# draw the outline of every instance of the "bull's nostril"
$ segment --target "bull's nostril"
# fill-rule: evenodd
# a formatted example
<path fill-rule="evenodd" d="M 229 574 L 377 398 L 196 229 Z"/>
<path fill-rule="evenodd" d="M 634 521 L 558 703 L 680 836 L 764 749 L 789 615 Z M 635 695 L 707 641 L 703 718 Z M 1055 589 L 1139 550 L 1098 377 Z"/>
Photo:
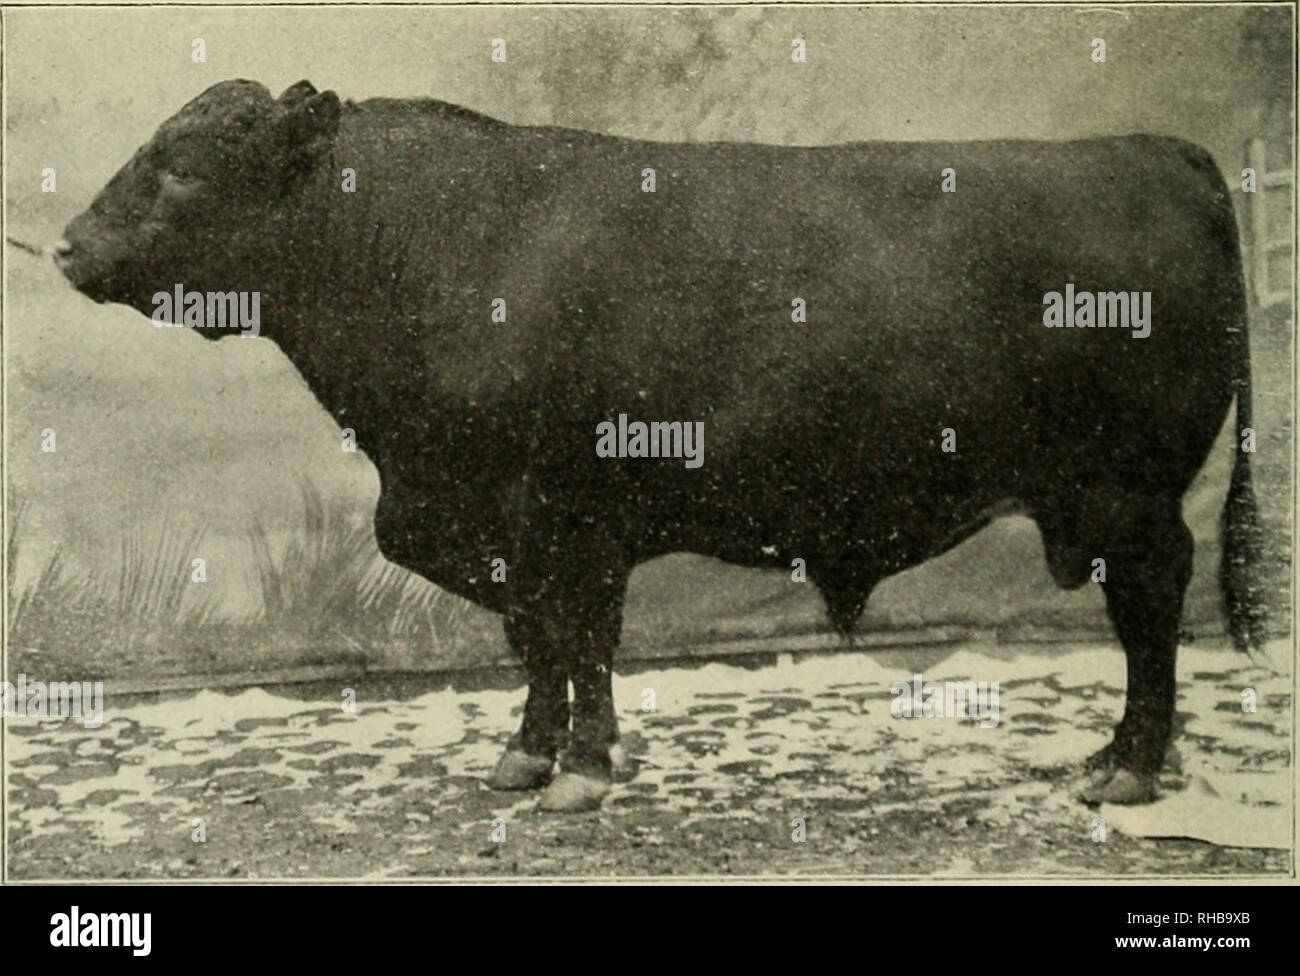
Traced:
<path fill-rule="evenodd" d="M 73 245 L 65 239 L 61 239 L 50 245 L 51 252 L 56 256 L 65 257 L 73 251 Z"/>

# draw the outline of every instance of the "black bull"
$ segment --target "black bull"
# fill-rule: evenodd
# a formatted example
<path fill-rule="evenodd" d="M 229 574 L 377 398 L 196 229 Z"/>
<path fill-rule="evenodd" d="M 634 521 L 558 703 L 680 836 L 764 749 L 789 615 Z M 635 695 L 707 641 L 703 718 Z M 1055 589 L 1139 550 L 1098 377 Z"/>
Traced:
<path fill-rule="evenodd" d="M 433 100 L 347 102 L 300 82 L 275 101 L 261 85 L 238 80 L 213 86 L 171 118 L 69 226 L 57 260 L 72 284 L 93 298 L 154 311 L 153 294 L 174 289 L 260 292 L 264 334 L 278 343 L 340 426 L 352 428 L 382 477 L 375 531 L 384 556 L 500 614 L 530 680 L 523 721 L 492 778 L 499 788 L 548 787 L 542 807 L 575 810 L 598 804 L 621 757 L 610 680 L 629 571 L 644 559 L 687 550 L 750 566 L 785 567 L 802 558 L 838 629 L 848 633 L 879 580 L 945 552 L 1013 503 L 1038 522 L 1054 580 L 1075 588 L 1105 559 L 1104 597 L 1128 661 L 1126 708 L 1111 744 L 1094 758 L 1092 797 L 1131 802 L 1148 798 L 1172 731 L 1178 622 L 1193 549 L 1180 504 L 1236 397 L 1239 428 L 1249 425 L 1249 368 L 1243 283 L 1232 205 L 1211 158 L 1185 141 L 1139 136 L 1069 142 L 865 143 L 816 148 L 645 142 L 559 128 L 512 126 Z M 1240 648 L 1259 639 L 1250 571 L 1257 536 L 1247 454 L 1238 452 L 1225 511 L 1223 579 L 1231 635 Z M 1044 295 L 1071 285 L 1080 292 L 1151 292 L 1151 331 L 1044 327 Z M 598 457 L 597 426 L 618 419 L 703 423 L 703 466 L 675 458 Z M 945 167 L 955 171 L 956 192 L 940 192 Z"/>

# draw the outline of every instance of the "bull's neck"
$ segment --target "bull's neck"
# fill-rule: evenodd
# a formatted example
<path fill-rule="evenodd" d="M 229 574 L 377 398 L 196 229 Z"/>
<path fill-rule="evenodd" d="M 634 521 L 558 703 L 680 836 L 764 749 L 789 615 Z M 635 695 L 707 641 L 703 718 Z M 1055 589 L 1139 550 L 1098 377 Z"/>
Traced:
<path fill-rule="evenodd" d="M 270 257 L 282 270 L 276 275 L 280 291 L 277 315 L 265 331 L 300 371 L 321 404 L 345 427 L 348 414 L 384 405 L 370 402 L 383 393 L 398 393 L 386 379 L 389 373 L 400 374 L 405 358 L 419 355 L 402 336 L 412 310 L 406 307 L 421 290 L 412 287 L 412 248 L 429 247 L 433 215 L 375 189 L 379 186 L 396 186 L 402 174 L 389 171 L 379 152 L 351 152 L 344 144 L 318 169 L 293 208 L 278 240 L 279 253 Z M 344 167 L 356 170 L 357 192 L 344 190 Z M 435 315 L 437 310 L 428 307 L 424 315 Z"/>

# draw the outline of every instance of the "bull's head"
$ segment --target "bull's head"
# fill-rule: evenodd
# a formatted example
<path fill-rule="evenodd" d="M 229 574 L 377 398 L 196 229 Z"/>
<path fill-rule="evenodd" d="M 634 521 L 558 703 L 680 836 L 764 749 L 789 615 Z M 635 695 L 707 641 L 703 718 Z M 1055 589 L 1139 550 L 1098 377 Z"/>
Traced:
<path fill-rule="evenodd" d="M 257 290 L 259 270 L 247 255 L 267 253 L 268 240 L 284 229 L 286 203 L 325 157 L 338 130 L 341 108 L 336 94 L 319 92 L 306 80 L 289 87 L 277 101 L 261 84 L 237 79 L 212 86 L 170 118 L 97 195 L 89 208 L 71 221 L 55 251 L 57 265 L 76 288 L 98 302 L 122 302 L 149 314 L 154 310 L 153 296 L 181 284 L 197 290 Z M 200 328 L 202 334 L 218 339 L 224 332 Z"/>

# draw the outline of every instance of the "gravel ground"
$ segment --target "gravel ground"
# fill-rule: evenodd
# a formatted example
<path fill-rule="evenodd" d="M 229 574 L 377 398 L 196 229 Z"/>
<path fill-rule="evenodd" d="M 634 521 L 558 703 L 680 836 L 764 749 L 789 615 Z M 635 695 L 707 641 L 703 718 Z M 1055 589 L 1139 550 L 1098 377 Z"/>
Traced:
<path fill-rule="evenodd" d="M 207 691 L 115 706 L 109 694 L 103 726 L 13 718 L 5 721 L 10 879 L 133 878 L 406 878 L 539 876 L 772 875 L 1064 876 L 1291 873 L 1291 677 L 1223 649 L 1196 645 L 1179 654 L 1179 734 L 1160 782 L 1160 802 L 1144 808 L 1092 808 L 1077 799 L 1082 758 L 1105 743 L 1123 705 L 1124 657 L 1113 647 L 1020 648 L 974 647 L 825 655 L 754 670 L 721 663 L 616 676 L 615 690 L 626 747 L 640 762 L 635 779 L 616 785 L 600 812 L 550 817 L 534 811 L 536 795 L 493 792 L 482 783 L 519 719 L 520 690 L 382 692 L 371 699 L 360 684 L 356 713 L 342 711 L 339 690 L 311 689 L 309 701 L 256 688 L 228 695 Z M 891 716 L 892 686 L 923 666 L 924 680 L 999 681 L 998 721 L 991 729 L 970 718 L 904 718 Z M 1291 657 L 1289 643 L 1267 649 L 1274 668 Z M 1254 689 L 1258 710 L 1242 713 L 1242 688 Z M 203 820 L 204 842 L 193 840 L 195 817 Z M 793 840 L 795 818 L 804 821 L 804 841 Z M 653 690 L 654 712 L 641 710 Z"/>

